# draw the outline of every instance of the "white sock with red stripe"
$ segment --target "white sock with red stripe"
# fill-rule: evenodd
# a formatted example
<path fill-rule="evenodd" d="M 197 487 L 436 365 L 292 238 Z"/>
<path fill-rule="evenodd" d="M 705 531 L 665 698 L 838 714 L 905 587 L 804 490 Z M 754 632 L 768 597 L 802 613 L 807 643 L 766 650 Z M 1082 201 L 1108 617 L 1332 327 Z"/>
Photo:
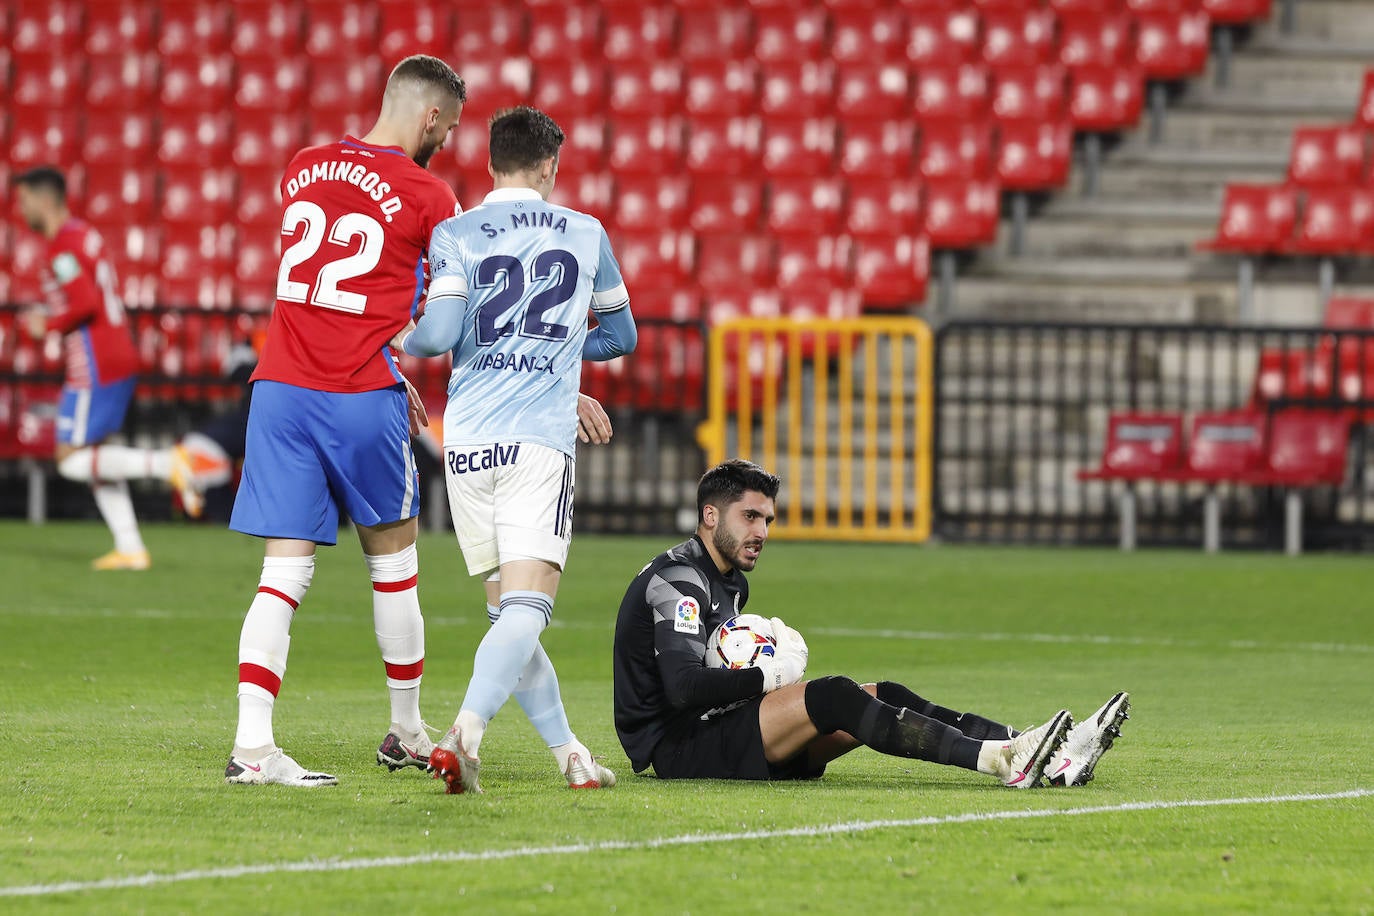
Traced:
<path fill-rule="evenodd" d="M 114 539 L 115 550 L 124 553 L 141 553 L 147 550 L 141 536 L 127 483 L 121 480 L 116 482 L 94 483 L 92 489 L 97 506 Z"/>
<path fill-rule="evenodd" d="M 154 449 L 136 448 L 118 445 L 101 445 L 77 449 L 57 464 L 58 471 L 65 478 L 82 482 L 145 479 L 170 480 L 173 454 L 172 449 Z"/>
<path fill-rule="evenodd" d="M 309 587 L 314 571 L 315 557 L 265 557 L 257 593 L 245 617 L 239 647 L 239 716 L 235 742 L 235 755 L 242 751 L 260 750 L 265 753 L 275 746 L 272 727 L 272 711 L 286 667 L 290 641 L 289 630 L 294 613 Z"/>
<path fill-rule="evenodd" d="M 373 585 L 374 629 L 384 664 L 391 703 L 391 727 L 405 738 L 412 738 L 422 733 L 419 698 L 424 659 L 424 623 L 418 598 L 418 556 L 413 544 L 401 551 L 388 555 L 364 555 Z"/>

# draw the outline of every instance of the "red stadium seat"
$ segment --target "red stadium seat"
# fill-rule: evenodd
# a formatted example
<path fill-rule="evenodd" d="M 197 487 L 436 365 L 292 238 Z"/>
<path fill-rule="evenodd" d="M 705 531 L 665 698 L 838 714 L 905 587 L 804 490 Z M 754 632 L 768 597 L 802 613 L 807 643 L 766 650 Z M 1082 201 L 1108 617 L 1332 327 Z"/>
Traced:
<path fill-rule="evenodd" d="M 377 53 L 378 30 L 379 24 L 376 7 L 372 4 L 338 3 L 327 0 L 327 2 L 310 2 L 306 10 L 305 53 L 314 60 L 350 60 L 365 57 Z"/>
<path fill-rule="evenodd" d="M 1307 192 L 1301 218 L 1290 248 L 1297 253 L 1320 256 L 1350 256 L 1374 252 L 1374 189 L 1362 187 L 1317 187 Z"/>
<path fill-rule="evenodd" d="M 227 3 L 163 3 L 158 18 L 158 52 L 165 56 L 184 57 L 188 55 L 215 54 L 228 50 L 232 33 L 232 5 Z"/>
<path fill-rule="evenodd" d="M 234 302 L 243 308 L 268 310 L 275 303 L 275 292 L 279 262 L 280 238 L 262 239 L 241 237 L 238 244 L 234 267 Z"/>
<path fill-rule="evenodd" d="M 977 59 L 981 43 L 981 29 L 979 15 L 975 9 L 961 8 L 962 3 L 945 8 L 914 10 L 909 15 L 905 52 L 908 61 L 919 69 L 925 66 L 959 64 Z"/>
<path fill-rule="evenodd" d="M 626 60 L 617 62 L 610 69 L 609 109 L 619 118 L 672 114 L 681 110 L 684 96 L 684 68 L 680 62 L 669 57 L 665 59 Z"/>
<path fill-rule="evenodd" d="M 1134 480 L 1156 478 L 1177 473 L 1183 466 L 1183 418 L 1178 413 L 1154 413 L 1120 412 L 1109 415 L 1107 432 L 1099 467 L 1081 471 L 1076 476 L 1081 480 Z"/>
<path fill-rule="evenodd" d="M 668 174 L 661 177 L 650 175 L 627 175 L 617 179 L 615 191 L 615 205 L 611 212 L 615 228 L 622 231 L 640 232 L 658 229 L 673 229 L 687 226 L 691 210 L 692 181 L 684 176 Z"/>
<path fill-rule="evenodd" d="M 558 119 L 566 137 L 560 153 L 560 163 L 567 163 L 571 172 L 599 171 L 603 168 L 606 158 L 608 123 L 606 119 L 597 115 Z"/>
<path fill-rule="evenodd" d="M 1197 413 L 1194 418 L 1185 461 L 1185 470 L 1190 479 L 1212 482 L 1243 479 L 1258 469 L 1263 459 L 1265 443 L 1264 435 L 1266 419 L 1264 413 L 1227 411 Z"/>
<path fill-rule="evenodd" d="M 909 116 L 911 109 L 911 85 L 907 65 L 899 63 L 882 64 L 851 64 L 843 66 L 838 70 L 835 111 L 845 117 L 877 118 Z"/>
<path fill-rule="evenodd" d="M 233 4 L 233 36 L 229 47 L 236 56 L 269 56 L 279 59 L 287 59 L 302 51 L 306 23 L 300 3 L 278 0 L 236 0 Z M 313 29 L 316 21 L 312 16 L 308 26 Z"/>
<path fill-rule="evenodd" d="M 156 8 L 151 4 L 134 0 L 107 0 L 101 3 L 86 5 L 86 19 L 84 33 L 84 45 L 87 55 L 121 55 L 127 53 L 144 53 L 152 50 L 154 46 Z"/>
<path fill-rule="evenodd" d="M 1269 18 L 1273 0 L 1200 0 L 1201 8 L 1207 13 L 1214 24 L 1225 25 L 1240 25 Z"/>
<path fill-rule="evenodd" d="M 765 132 L 763 139 L 762 167 L 768 175 L 822 176 L 832 174 L 837 157 L 837 140 L 839 131 L 833 119 L 824 118 L 786 119 L 780 117 L 764 119 Z"/>
<path fill-rule="evenodd" d="M 941 122 L 922 126 L 918 159 L 918 171 L 927 179 L 958 178 L 976 178 L 990 176 L 993 172 L 993 139 L 995 127 L 989 122 Z"/>
<path fill-rule="evenodd" d="M 245 56 L 238 59 L 236 66 L 236 84 L 234 103 L 238 110 L 254 110 L 274 112 L 298 112 L 307 103 L 307 73 L 306 62 L 300 58 L 252 57 Z"/>
<path fill-rule="evenodd" d="M 259 112 L 240 112 L 236 120 L 231 153 L 233 161 L 240 169 L 265 169 L 275 175 L 281 172 L 294 154 L 305 146 L 306 136 L 305 125 L 295 113 Z"/>
<path fill-rule="evenodd" d="M 453 11 L 451 5 L 440 0 L 421 2 L 414 0 L 384 0 L 379 6 L 380 19 L 378 53 L 388 62 L 397 61 L 411 54 L 424 53 L 443 58 L 451 54 L 453 43 Z M 463 57 L 454 55 L 454 60 L 461 61 Z"/>
<path fill-rule="evenodd" d="M 839 171 L 846 176 L 896 178 L 912 174 L 917 133 L 914 121 L 898 119 L 880 119 L 876 120 L 846 120 L 843 126 L 839 165 Z"/>
<path fill-rule="evenodd" d="M 852 287 L 854 283 L 853 242 L 845 236 L 801 236 L 781 236 L 777 243 L 777 265 L 776 286 L 789 296 L 809 288 L 830 289 Z"/>
<path fill-rule="evenodd" d="M 1318 361 L 1313 350 L 1305 348 L 1286 349 L 1267 347 L 1260 351 L 1252 395 L 1252 406 L 1257 409 L 1263 407 L 1266 403 L 1286 398 L 1329 397 L 1331 392 L 1329 376 L 1321 385 L 1313 367 Z"/>
<path fill-rule="evenodd" d="M 233 96 L 233 60 L 226 55 L 198 54 L 193 56 L 163 56 L 161 64 L 162 73 L 159 94 L 159 104 L 165 110 L 187 111 L 219 114 L 231 108 Z"/>
<path fill-rule="evenodd" d="M 700 321 L 703 317 L 702 303 L 699 295 L 695 290 L 654 288 L 641 291 L 637 287 L 632 296 L 632 308 L 636 319 L 655 319 L 679 322 Z M 588 364 L 584 363 L 584 372 Z"/>
<path fill-rule="evenodd" d="M 908 37 L 906 15 L 902 10 L 883 5 L 869 8 L 855 7 L 833 10 L 831 14 L 831 36 L 829 58 L 842 63 L 865 62 L 869 63 L 901 61 L 905 59 L 905 45 Z"/>
<path fill-rule="evenodd" d="M 82 129 L 83 119 L 80 113 L 73 111 L 41 110 L 33 111 L 25 109 L 12 112 L 8 150 L 8 160 L 13 171 L 37 165 L 56 165 L 65 169 L 86 158 L 82 144 Z"/>
<path fill-rule="evenodd" d="M 917 178 L 894 178 L 875 175 L 867 177 L 854 176 L 849 179 L 844 230 L 856 238 L 864 238 L 887 235 L 912 235 L 920 232 L 924 224 L 924 184 Z"/>
<path fill-rule="evenodd" d="M 10 87 L 9 102 L 15 106 L 33 109 L 70 109 L 79 105 L 84 95 L 85 57 L 77 53 L 71 56 L 50 56 L 46 54 L 31 54 L 14 60 L 14 72 Z"/>
<path fill-rule="evenodd" d="M 696 61 L 687 68 L 686 88 L 684 110 L 694 116 L 726 116 L 751 114 L 756 110 L 759 91 L 759 68 L 755 61 L 722 59 L 718 61 Z"/>
<path fill-rule="evenodd" d="M 1056 55 L 1058 20 L 1054 10 L 1026 8 L 1018 10 L 1002 10 L 983 12 L 983 40 L 981 50 L 982 62 L 996 70 L 1006 67 L 1028 67 L 1054 62 Z"/>
<path fill-rule="evenodd" d="M 1365 134 L 1360 127 L 1353 125 L 1338 125 L 1326 127 L 1300 127 L 1294 130 L 1287 175 L 1288 183 L 1307 189 L 1353 185 L 1359 182 L 1363 173 L 1365 157 Z"/>
<path fill-rule="evenodd" d="M 930 244 L 925 234 L 893 235 L 868 238 L 856 242 L 854 251 L 855 277 L 865 308 L 880 311 L 902 311 L 912 304 L 924 302 L 927 295 L 930 272 Z"/>
<path fill-rule="evenodd" d="M 1111 132 L 1135 126 L 1139 122 L 1143 104 L 1143 73 L 1136 67 L 1097 67 L 1085 66 L 1071 69 L 1069 113 L 1076 129 L 1084 131 Z"/>
<path fill-rule="evenodd" d="M 763 184 L 753 179 L 711 177 L 695 181 L 690 193 L 690 205 L 687 216 L 692 231 L 703 234 L 754 232 L 758 228 L 763 214 Z"/>
<path fill-rule="evenodd" d="M 215 262 L 215 244 L 204 244 L 192 239 L 175 239 L 166 245 L 160 265 L 159 290 L 159 304 L 177 306 L 198 306 L 202 308 L 227 308 L 233 297 L 232 280 L 211 267 L 226 265 L 231 259 L 224 257 Z M 199 352 L 199 348 L 192 346 L 168 348 L 164 356 L 183 359 Z M 196 361 L 188 360 L 178 366 L 183 371 L 175 374 L 194 375 L 203 374 L 204 368 Z M 166 372 L 176 364 L 164 361 L 162 369 Z M 197 339 L 192 335 L 185 343 L 191 344 Z"/>
<path fill-rule="evenodd" d="M 638 174 L 674 174 L 683 167 L 686 151 L 686 131 L 684 121 L 678 117 L 618 119 L 611 124 L 608 153 L 608 167 L 615 175 Z"/>
<path fill-rule="evenodd" d="M 1117 12 L 1121 9 L 1121 0 L 1050 0 L 1047 5 L 1061 14 L 1079 18 Z"/>
<path fill-rule="evenodd" d="M 613 212 L 614 189 L 613 180 L 609 174 L 598 170 L 583 172 L 579 171 L 566 176 L 560 176 L 550 197 L 552 203 L 584 212 L 608 222 Z"/>
<path fill-rule="evenodd" d="M 542 8 L 530 15 L 527 53 L 536 63 L 554 60 L 584 61 L 601 59 L 602 10 L 596 5 L 566 5 L 558 4 Z"/>
<path fill-rule="evenodd" d="M 1132 60 L 1135 46 L 1134 17 L 1126 13 L 1106 13 L 1099 15 L 1085 14 L 1060 17 L 1059 61 L 1070 68 L 1089 67 L 1110 67 L 1126 64 Z"/>
<path fill-rule="evenodd" d="M 675 231 L 657 231 L 646 233 L 618 232 L 613 240 L 613 248 L 623 273 L 632 287 L 632 297 L 638 295 L 641 289 L 673 290 L 687 287 L 695 262 L 695 243 L 691 234 Z"/>
<path fill-rule="evenodd" d="M 828 287 L 821 285 L 810 285 L 792 290 L 782 295 L 782 312 L 789 318 L 799 321 L 815 319 L 846 320 L 860 317 L 863 305 L 862 292 L 853 286 L 837 287 Z M 802 338 L 802 352 L 808 356 L 823 345 L 827 355 L 836 354 L 842 345 L 839 334 L 826 334 L 822 335 L 804 334 Z"/>
<path fill-rule="evenodd" d="M 766 116 L 801 117 L 827 115 L 835 110 L 836 77 L 834 64 L 829 61 L 796 60 L 771 63 L 763 72 L 759 110 Z"/>
<path fill-rule="evenodd" d="M 380 62 L 374 57 L 350 58 L 341 57 L 336 59 L 318 59 L 311 62 L 309 90 L 310 110 L 313 117 L 329 122 L 331 135 L 337 139 L 345 129 L 366 130 L 375 118 L 378 92 L 385 78 Z M 352 124 L 343 124 L 350 116 L 355 119 Z"/>
<path fill-rule="evenodd" d="M 754 117 L 729 117 L 721 119 L 692 119 L 687 144 L 686 169 L 694 175 L 733 175 L 747 174 L 759 167 L 761 155 L 761 119 Z"/>
<path fill-rule="evenodd" d="M 1269 441 L 1259 475 L 1266 483 L 1305 486 L 1317 484 L 1340 485 L 1345 480 L 1346 461 L 1350 430 L 1349 420 L 1341 413 L 1332 411 L 1282 410 L 1274 414 L 1269 432 Z"/>
<path fill-rule="evenodd" d="M 79 211 L 95 225 L 135 225 L 152 223 L 158 215 L 155 208 L 157 185 L 155 172 L 150 168 L 122 167 L 92 169 L 87 177 L 85 193 Z"/>
<path fill-rule="evenodd" d="M 1037 191 L 1061 188 L 1068 183 L 1072 152 L 1073 130 L 1067 121 L 1056 123 L 1039 123 L 1022 121 L 1005 123 L 1000 128 L 996 173 L 1003 189 L 1017 191 Z"/>
<path fill-rule="evenodd" d="M 473 88 L 464 107 L 463 116 L 465 122 L 485 125 L 491 116 L 499 110 L 529 101 L 533 82 L 533 65 L 529 58 L 516 55 L 494 55 L 490 49 L 485 49 L 482 56 L 470 56 L 464 60 L 461 74 L 467 84 Z M 465 131 L 459 130 L 456 134 L 461 135 Z"/>
<path fill-rule="evenodd" d="M 755 13 L 755 37 L 753 49 L 754 58 L 766 64 L 778 61 L 803 59 L 816 60 L 824 57 L 828 48 L 828 13 L 821 7 L 800 8 L 791 7 L 760 10 Z"/>
<path fill-rule="evenodd" d="M 707 310 L 711 313 L 712 305 L 710 298 L 726 294 L 736 295 L 743 290 L 772 286 L 776 269 L 775 239 L 769 235 L 742 235 L 709 234 L 697 236 L 695 280 L 708 295 Z"/>
<path fill-rule="evenodd" d="M 468 77 L 468 60 L 494 60 L 526 54 L 528 38 L 528 19 L 525 9 L 518 4 L 465 4 L 454 11 L 451 54 L 454 60 L 462 62 L 459 71 L 461 76 L 472 85 L 475 93 L 478 84 Z"/>
<path fill-rule="evenodd" d="M 827 235 L 838 231 L 845 211 L 845 185 L 843 179 L 814 177 L 773 178 L 769 183 L 767 212 L 765 222 L 766 228 L 779 237 L 787 235 Z"/>
<path fill-rule="evenodd" d="M 531 104 L 549 114 L 561 124 L 566 118 L 606 112 L 607 78 L 605 65 L 597 62 L 553 58 L 535 63 L 533 93 Z"/>
<path fill-rule="evenodd" d="M 80 53 L 83 40 L 83 14 L 88 4 L 69 0 L 40 0 L 40 2 L 30 2 L 6 4 L 5 14 L 9 12 L 8 7 L 15 7 L 8 41 L 5 46 L 17 56 L 34 53 L 58 56 Z"/>
<path fill-rule="evenodd" d="M 236 176 L 228 170 L 189 166 L 182 168 L 164 170 L 161 199 L 162 219 L 169 228 L 187 227 L 218 226 L 231 221 L 236 194 Z"/>
<path fill-rule="evenodd" d="M 1200 5 L 1198 0 L 1122 0 L 1120 5 L 1129 11 L 1138 15 L 1163 13 L 1176 14 L 1195 9 Z"/>
<path fill-rule="evenodd" d="M 160 64 L 156 55 L 128 53 L 113 55 L 93 55 L 89 57 L 85 86 L 85 105 L 90 117 L 111 111 L 126 112 L 142 111 L 150 107 L 157 94 Z"/>
<path fill-rule="evenodd" d="M 1374 129 L 1374 68 L 1366 70 L 1359 99 L 1354 118 L 1354 122 L 1368 130 Z"/>
<path fill-rule="evenodd" d="M 280 232 L 282 210 L 279 187 L 276 179 L 266 176 L 260 171 L 240 173 L 236 201 L 237 207 L 236 220 L 241 230 L 241 237 L 255 235 L 265 238 L 275 238 Z"/>
<path fill-rule="evenodd" d="M 963 64 L 952 68 L 929 67 L 922 69 L 916 81 L 914 106 L 917 118 L 923 125 L 937 121 L 975 121 L 983 119 L 987 114 L 990 94 L 988 70 L 979 64 Z"/>
<path fill-rule="evenodd" d="M 692 3 L 681 8 L 678 54 L 689 65 L 689 71 L 702 64 L 714 64 L 723 60 L 736 60 L 748 56 L 752 47 L 752 34 L 753 18 L 749 10 L 729 6 L 711 7 Z"/>
<path fill-rule="evenodd" d="M 1334 296 L 1327 303 L 1325 317 L 1323 324 L 1327 327 L 1341 329 L 1374 329 L 1374 299 L 1370 298 L 1344 295 Z"/>
<path fill-rule="evenodd" d="M 943 179 L 928 182 L 926 194 L 926 234 L 929 238 L 931 247 L 938 249 L 964 249 L 990 244 L 996 240 L 999 212 L 999 188 L 995 179 Z"/>
<path fill-rule="evenodd" d="M 678 21 L 678 13 L 673 7 L 631 4 L 607 6 L 605 12 L 604 35 L 602 49 L 605 59 L 618 64 L 669 60 L 673 58 Z"/>
<path fill-rule="evenodd" d="M 1209 50 L 1210 25 L 1206 12 L 1161 13 L 1148 11 L 1137 16 L 1137 30 L 1136 61 L 1149 79 L 1177 80 L 1201 74 L 1206 68 Z"/>
<path fill-rule="evenodd" d="M 158 161 L 168 165 L 216 165 L 229 160 L 232 139 L 232 125 L 227 117 L 206 112 L 177 112 L 165 112 L 162 118 L 157 154 Z"/>
<path fill-rule="evenodd" d="M 1046 64 L 1027 68 L 1006 68 L 995 72 L 990 114 L 1000 122 L 1015 121 L 1058 121 L 1067 117 L 1068 99 L 1068 72 L 1061 64 Z"/>
<path fill-rule="evenodd" d="M 1215 238 L 1198 243 L 1197 249 L 1244 254 L 1276 253 L 1286 250 L 1297 220 L 1297 190 L 1283 185 L 1227 184 Z"/>

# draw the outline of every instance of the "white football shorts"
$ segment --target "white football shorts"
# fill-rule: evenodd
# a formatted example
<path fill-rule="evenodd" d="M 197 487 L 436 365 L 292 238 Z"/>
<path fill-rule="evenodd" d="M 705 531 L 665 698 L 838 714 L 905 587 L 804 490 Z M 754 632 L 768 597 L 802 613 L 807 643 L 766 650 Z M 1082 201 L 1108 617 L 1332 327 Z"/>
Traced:
<path fill-rule="evenodd" d="M 470 575 L 487 575 L 511 560 L 538 559 L 564 567 L 571 538 L 575 463 L 572 457 L 556 449 L 529 443 L 445 446 L 445 468 L 448 496 L 455 532 Z"/>

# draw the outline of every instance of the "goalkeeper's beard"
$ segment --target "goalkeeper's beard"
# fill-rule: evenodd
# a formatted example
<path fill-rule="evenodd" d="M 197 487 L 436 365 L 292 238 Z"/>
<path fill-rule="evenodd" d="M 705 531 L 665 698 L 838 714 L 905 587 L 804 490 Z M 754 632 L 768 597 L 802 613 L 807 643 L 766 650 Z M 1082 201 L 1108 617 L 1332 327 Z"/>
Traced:
<path fill-rule="evenodd" d="M 722 527 L 718 527 L 712 535 L 713 545 L 720 556 L 725 558 L 736 568 L 746 572 L 751 571 L 757 563 L 757 557 L 746 557 L 742 555 L 743 543 Z M 750 543 L 757 543 L 757 551 L 761 553 L 762 547 L 762 541 Z"/>

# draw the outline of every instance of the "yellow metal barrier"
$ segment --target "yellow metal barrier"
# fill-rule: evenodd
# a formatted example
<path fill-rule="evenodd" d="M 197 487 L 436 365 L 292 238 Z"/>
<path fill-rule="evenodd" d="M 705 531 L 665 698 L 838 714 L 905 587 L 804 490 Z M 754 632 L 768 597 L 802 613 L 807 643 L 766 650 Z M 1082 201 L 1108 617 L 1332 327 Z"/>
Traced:
<path fill-rule="evenodd" d="M 928 326 L 912 317 L 837 320 L 737 319 L 712 327 L 710 342 L 708 416 L 697 434 L 713 465 L 735 455 L 754 461 L 784 478 L 773 535 L 781 538 L 905 542 L 919 542 L 929 537 L 931 521 L 933 376 L 933 338 Z"/>

